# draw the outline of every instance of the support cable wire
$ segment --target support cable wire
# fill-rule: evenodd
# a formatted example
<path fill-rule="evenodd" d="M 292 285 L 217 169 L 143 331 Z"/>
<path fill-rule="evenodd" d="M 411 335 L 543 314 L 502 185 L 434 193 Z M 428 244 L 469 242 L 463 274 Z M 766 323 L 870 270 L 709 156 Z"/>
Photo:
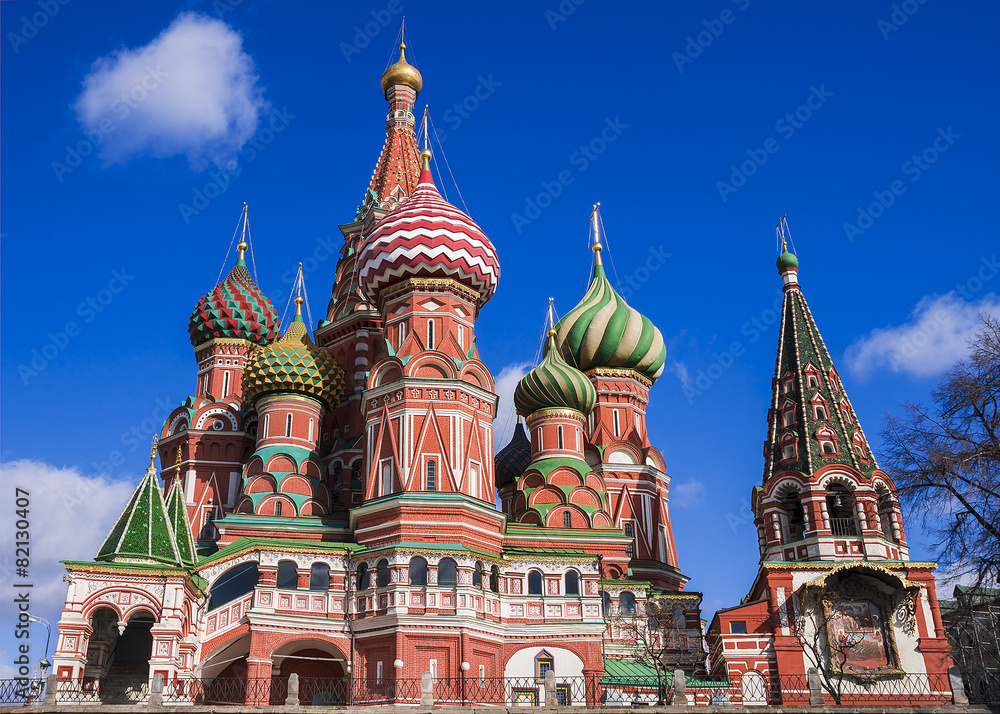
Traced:
<path fill-rule="evenodd" d="M 243 222 L 244 217 L 244 213 L 246 210 L 246 205 L 244 202 L 244 208 L 239 218 L 224 259 L 220 268 L 220 271 L 216 281 L 216 285 L 220 284 L 222 274 L 228 262 L 228 257 L 230 253 L 237 234 L 240 232 L 240 227 Z"/>
<path fill-rule="evenodd" d="M 434 124 L 432 120 L 430 120 L 430 128 L 433 133 L 439 149 L 441 151 L 442 157 L 448 170 L 450 177 L 457 191 L 464 210 L 467 215 L 469 214 L 469 210 L 459 188 L 451 169 Z"/>
<path fill-rule="evenodd" d="M 603 219 L 599 211 L 597 211 L 596 216 L 600 226 L 600 232 L 603 237 L 603 243 L 607 250 L 609 263 L 611 263 L 612 271 L 615 277 L 619 293 L 623 291 L 616 269 L 611 252 L 607 234 L 603 224 Z"/>

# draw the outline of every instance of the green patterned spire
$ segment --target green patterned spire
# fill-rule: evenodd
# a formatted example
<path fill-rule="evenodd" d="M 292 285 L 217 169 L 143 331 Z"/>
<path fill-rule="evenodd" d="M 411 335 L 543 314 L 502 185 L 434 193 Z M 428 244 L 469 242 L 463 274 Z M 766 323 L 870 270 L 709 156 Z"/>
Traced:
<path fill-rule="evenodd" d="M 243 375 L 243 390 L 245 398 L 252 403 L 265 394 L 280 392 L 305 394 L 319 400 L 329 408 L 336 406 L 343 399 L 344 383 L 343 371 L 333 358 L 323 349 L 314 345 L 310 339 L 301 313 L 302 297 L 296 297 L 296 315 L 281 339 L 256 351 L 247 362 Z"/>
<path fill-rule="evenodd" d="M 178 467 L 166 501 L 166 508 L 169 521 L 175 535 L 177 548 L 181 562 L 186 565 L 193 565 L 197 560 L 197 553 L 187 512 L 183 497 L 180 474 L 180 447 L 178 447 Z"/>
<path fill-rule="evenodd" d="M 798 261 L 790 262 L 784 257 L 792 255 L 785 248 L 777 262 L 785 284 L 769 421 L 768 437 L 765 446 L 765 483 L 773 474 L 789 469 L 810 475 L 826 464 L 846 464 L 869 476 L 878 466 L 815 321 L 795 277 Z"/>
<path fill-rule="evenodd" d="M 556 326 L 558 345 L 568 363 L 585 372 L 598 368 L 629 369 L 654 382 L 663 371 L 666 357 L 666 349 L 661 333 L 648 319 L 629 306 L 612 287 L 605 274 L 600 255 L 602 248 L 595 235 L 593 279 L 582 301 L 562 318 Z"/>
<path fill-rule="evenodd" d="M 162 563 L 173 566 L 181 566 L 182 560 L 158 482 L 158 476 L 154 465 L 156 441 L 154 441 L 150 464 L 145 475 L 96 556 L 97 560 L 151 563 Z"/>
<path fill-rule="evenodd" d="M 519 382 L 514 393 L 514 402 L 518 413 L 525 416 L 544 409 L 557 408 L 571 409 L 579 412 L 586 416 L 592 411 L 596 403 L 596 391 L 590 380 L 581 372 L 568 364 L 560 354 L 555 344 L 555 331 L 550 329 L 546 354 L 541 364 L 526 374 Z"/>

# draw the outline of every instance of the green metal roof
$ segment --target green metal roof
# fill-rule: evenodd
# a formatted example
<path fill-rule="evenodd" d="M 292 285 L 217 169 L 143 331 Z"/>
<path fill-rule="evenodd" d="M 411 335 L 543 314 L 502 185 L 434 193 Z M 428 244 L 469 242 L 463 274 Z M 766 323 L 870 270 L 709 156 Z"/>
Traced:
<path fill-rule="evenodd" d="M 160 562 L 170 565 L 182 565 L 182 560 L 159 486 L 156 469 L 151 465 L 98 552 L 96 560 L 103 561 L 114 560 L 118 558 L 133 559 L 148 562 Z"/>

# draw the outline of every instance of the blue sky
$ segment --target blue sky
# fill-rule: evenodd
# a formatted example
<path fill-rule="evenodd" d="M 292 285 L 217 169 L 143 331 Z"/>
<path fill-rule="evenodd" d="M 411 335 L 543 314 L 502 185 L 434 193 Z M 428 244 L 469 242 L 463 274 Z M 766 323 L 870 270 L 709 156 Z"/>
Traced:
<path fill-rule="evenodd" d="M 563 314 L 583 296 L 588 275 L 587 224 L 591 205 L 600 200 L 615 276 L 624 296 L 660 328 L 669 346 L 668 369 L 650 394 L 649 430 L 673 477 L 670 505 L 682 569 L 705 595 L 704 614 L 740 601 L 755 574 L 759 551 L 745 506 L 762 470 L 761 448 L 777 337 L 774 224 L 786 213 L 800 260 L 803 289 L 876 452 L 883 415 L 905 400 L 925 400 L 939 371 L 960 355 L 977 310 L 998 310 L 997 213 L 1000 106 L 999 8 L 992 2 L 765 3 L 755 0 L 630 5 L 593 0 L 510 4 L 244 2 L 34 2 L 0 3 L 2 30 L 2 240 L 2 445 L 4 509 L 16 484 L 32 488 L 38 611 L 58 620 L 59 557 L 90 558 L 144 468 L 149 440 L 168 410 L 194 391 L 195 364 L 185 328 L 192 306 L 217 280 L 244 200 L 249 204 L 258 282 L 283 311 L 296 264 L 304 260 L 313 319 L 323 316 L 332 285 L 339 231 L 361 201 L 384 138 L 385 104 L 378 85 L 405 13 L 409 57 L 424 75 L 418 111 L 427 103 L 467 210 L 496 244 L 502 267 L 500 287 L 476 326 L 481 355 L 506 388 L 537 352 L 548 296 Z M 3 650 L 9 652 L 10 525 L 3 516 Z M 918 524 L 910 520 L 912 558 L 932 558 Z M 448 170 L 439 183 L 461 207 Z"/>

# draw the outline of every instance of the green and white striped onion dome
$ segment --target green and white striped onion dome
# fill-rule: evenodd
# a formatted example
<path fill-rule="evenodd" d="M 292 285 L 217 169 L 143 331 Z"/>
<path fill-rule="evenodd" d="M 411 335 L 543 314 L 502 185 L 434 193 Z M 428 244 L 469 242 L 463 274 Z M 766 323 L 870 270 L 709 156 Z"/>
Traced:
<path fill-rule="evenodd" d="M 590 380 L 581 372 L 568 364 L 556 348 L 554 338 L 555 332 L 550 329 L 548 345 L 545 356 L 540 365 L 528 372 L 517 384 L 514 394 L 514 402 L 517 412 L 525 417 L 544 409 L 572 409 L 586 416 L 592 411 L 596 403 L 596 391 Z"/>
<path fill-rule="evenodd" d="M 584 372 L 600 368 L 630 369 L 654 383 L 663 371 L 666 355 L 666 349 L 662 335 L 649 319 L 630 307 L 612 287 L 605 274 L 600 256 L 601 245 L 594 245 L 595 258 L 593 278 L 587 291 L 580 303 L 566 314 L 556 325 L 557 339 L 561 352 L 567 362 Z"/>

